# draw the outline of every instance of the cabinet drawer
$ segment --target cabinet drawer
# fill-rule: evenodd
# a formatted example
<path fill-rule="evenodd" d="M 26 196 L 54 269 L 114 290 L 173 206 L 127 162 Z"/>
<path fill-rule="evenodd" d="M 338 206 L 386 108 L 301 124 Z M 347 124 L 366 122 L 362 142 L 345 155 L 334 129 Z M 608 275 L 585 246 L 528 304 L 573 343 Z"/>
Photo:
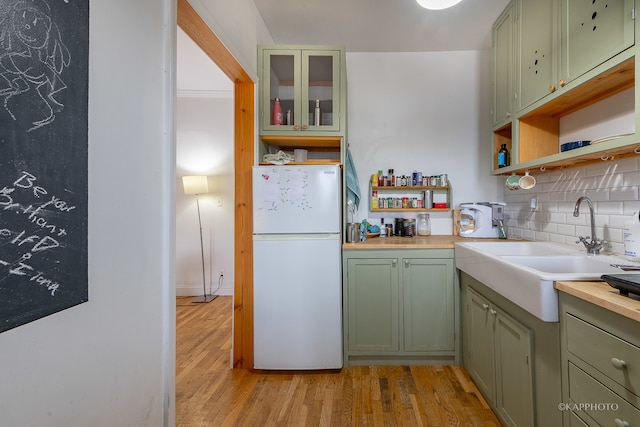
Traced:
<path fill-rule="evenodd" d="M 569 314 L 566 314 L 567 342 L 568 351 L 590 365 L 628 390 L 640 395 L 640 348 L 633 345 L 605 331 Z"/>
<path fill-rule="evenodd" d="M 625 425 L 630 426 L 640 426 L 640 410 L 619 396 L 569 361 L 569 397 L 572 405 L 576 404 L 576 408 L 570 408 L 578 413 L 583 412 L 587 414 L 599 424 L 603 426 Z"/>

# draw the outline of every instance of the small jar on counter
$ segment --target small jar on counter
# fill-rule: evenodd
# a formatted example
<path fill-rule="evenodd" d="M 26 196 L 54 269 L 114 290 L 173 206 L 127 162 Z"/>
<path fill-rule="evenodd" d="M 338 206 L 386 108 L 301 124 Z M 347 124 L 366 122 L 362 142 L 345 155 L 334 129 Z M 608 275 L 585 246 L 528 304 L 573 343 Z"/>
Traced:
<path fill-rule="evenodd" d="M 427 236 L 431 235 L 431 229 L 430 218 L 429 214 L 425 213 L 422 213 L 418 215 L 417 227 L 417 234 L 420 236 Z"/>

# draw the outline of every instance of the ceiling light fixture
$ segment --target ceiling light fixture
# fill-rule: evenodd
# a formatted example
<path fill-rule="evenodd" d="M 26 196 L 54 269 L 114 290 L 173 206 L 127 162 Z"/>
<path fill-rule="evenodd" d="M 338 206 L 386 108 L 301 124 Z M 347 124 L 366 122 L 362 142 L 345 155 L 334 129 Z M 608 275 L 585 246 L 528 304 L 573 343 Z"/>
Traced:
<path fill-rule="evenodd" d="M 417 0 L 417 3 L 421 6 L 427 9 L 436 10 L 446 9 L 455 5 L 463 0 Z"/>

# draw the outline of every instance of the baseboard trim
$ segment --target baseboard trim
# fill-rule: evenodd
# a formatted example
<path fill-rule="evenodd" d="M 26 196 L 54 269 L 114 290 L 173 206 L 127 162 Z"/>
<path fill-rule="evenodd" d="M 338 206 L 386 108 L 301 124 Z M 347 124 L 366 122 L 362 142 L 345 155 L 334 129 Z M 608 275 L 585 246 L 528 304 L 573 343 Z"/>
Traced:
<path fill-rule="evenodd" d="M 176 286 L 176 296 L 197 296 L 202 295 L 203 289 L 201 285 L 199 286 Z M 216 291 L 213 287 L 214 294 L 219 295 L 229 296 L 233 295 L 233 284 L 223 286 Z M 207 287 L 207 295 L 210 291 L 210 288 Z"/>

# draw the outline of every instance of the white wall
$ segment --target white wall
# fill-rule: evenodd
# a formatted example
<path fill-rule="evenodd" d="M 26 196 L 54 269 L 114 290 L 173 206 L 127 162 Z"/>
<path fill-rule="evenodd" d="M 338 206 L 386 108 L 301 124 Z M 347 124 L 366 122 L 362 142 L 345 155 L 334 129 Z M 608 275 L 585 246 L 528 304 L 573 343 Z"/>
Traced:
<path fill-rule="evenodd" d="M 176 201 L 176 295 L 203 295 L 201 252 L 196 201 L 195 196 L 184 194 L 181 177 L 185 175 L 205 175 L 209 177 L 210 193 L 200 197 L 200 210 L 202 220 L 205 260 L 206 294 L 233 295 L 234 201 L 234 168 L 233 97 L 231 91 L 224 97 L 209 97 L 203 92 L 201 97 L 179 97 L 177 101 L 176 140 L 177 145 L 176 156 L 177 166 Z M 220 270 L 224 271 L 223 277 L 219 278 Z"/>
<path fill-rule="evenodd" d="M 113 0 L 90 2 L 89 113 L 89 302 L 0 334 L 0 426 L 163 426 L 173 416 L 175 327 L 174 264 L 174 174 L 172 88 L 173 39 L 175 35 L 175 6 L 171 0 Z"/>
<path fill-rule="evenodd" d="M 91 1 L 90 27 L 89 162 L 89 302 L 0 334 L 0 426 L 77 426 L 170 426 L 175 424 L 175 216 L 176 161 L 174 141 L 173 112 L 176 19 L 174 0 Z M 226 45 L 241 61 L 250 75 L 256 75 L 255 46 L 268 34 L 251 0 L 236 0 L 231 7 L 226 1 L 212 1 L 207 7 L 209 18 L 214 15 L 219 22 L 209 22 L 215 32 L 225 40 L 237 40 Z"/>
<path fill-rule="evenodd" d="M 490 51 L 464 51 L 459 52 L 395 53 L 347 53 L 348 105 L 348 141 L 359 179 L 362 198 L 355 220 L 385 217 L 385 223 L 392 215 L 385 213 L 368 213 L 369 177 L 379 169 L 387 170 L 393 168 L 396 174 L 407 174 L 417 170 L 429 175 L 447 173 L 453 188 L 453 205 L 457 206 L 462 202 L 502 200 L 502 179 L 491 176 L 489 172 L 491 158 L 490 101 Z M 432 234 L 452 234 L 451 213 L 431 213 Z M 416 216 L 404 212 L 401 217 Z"/>

